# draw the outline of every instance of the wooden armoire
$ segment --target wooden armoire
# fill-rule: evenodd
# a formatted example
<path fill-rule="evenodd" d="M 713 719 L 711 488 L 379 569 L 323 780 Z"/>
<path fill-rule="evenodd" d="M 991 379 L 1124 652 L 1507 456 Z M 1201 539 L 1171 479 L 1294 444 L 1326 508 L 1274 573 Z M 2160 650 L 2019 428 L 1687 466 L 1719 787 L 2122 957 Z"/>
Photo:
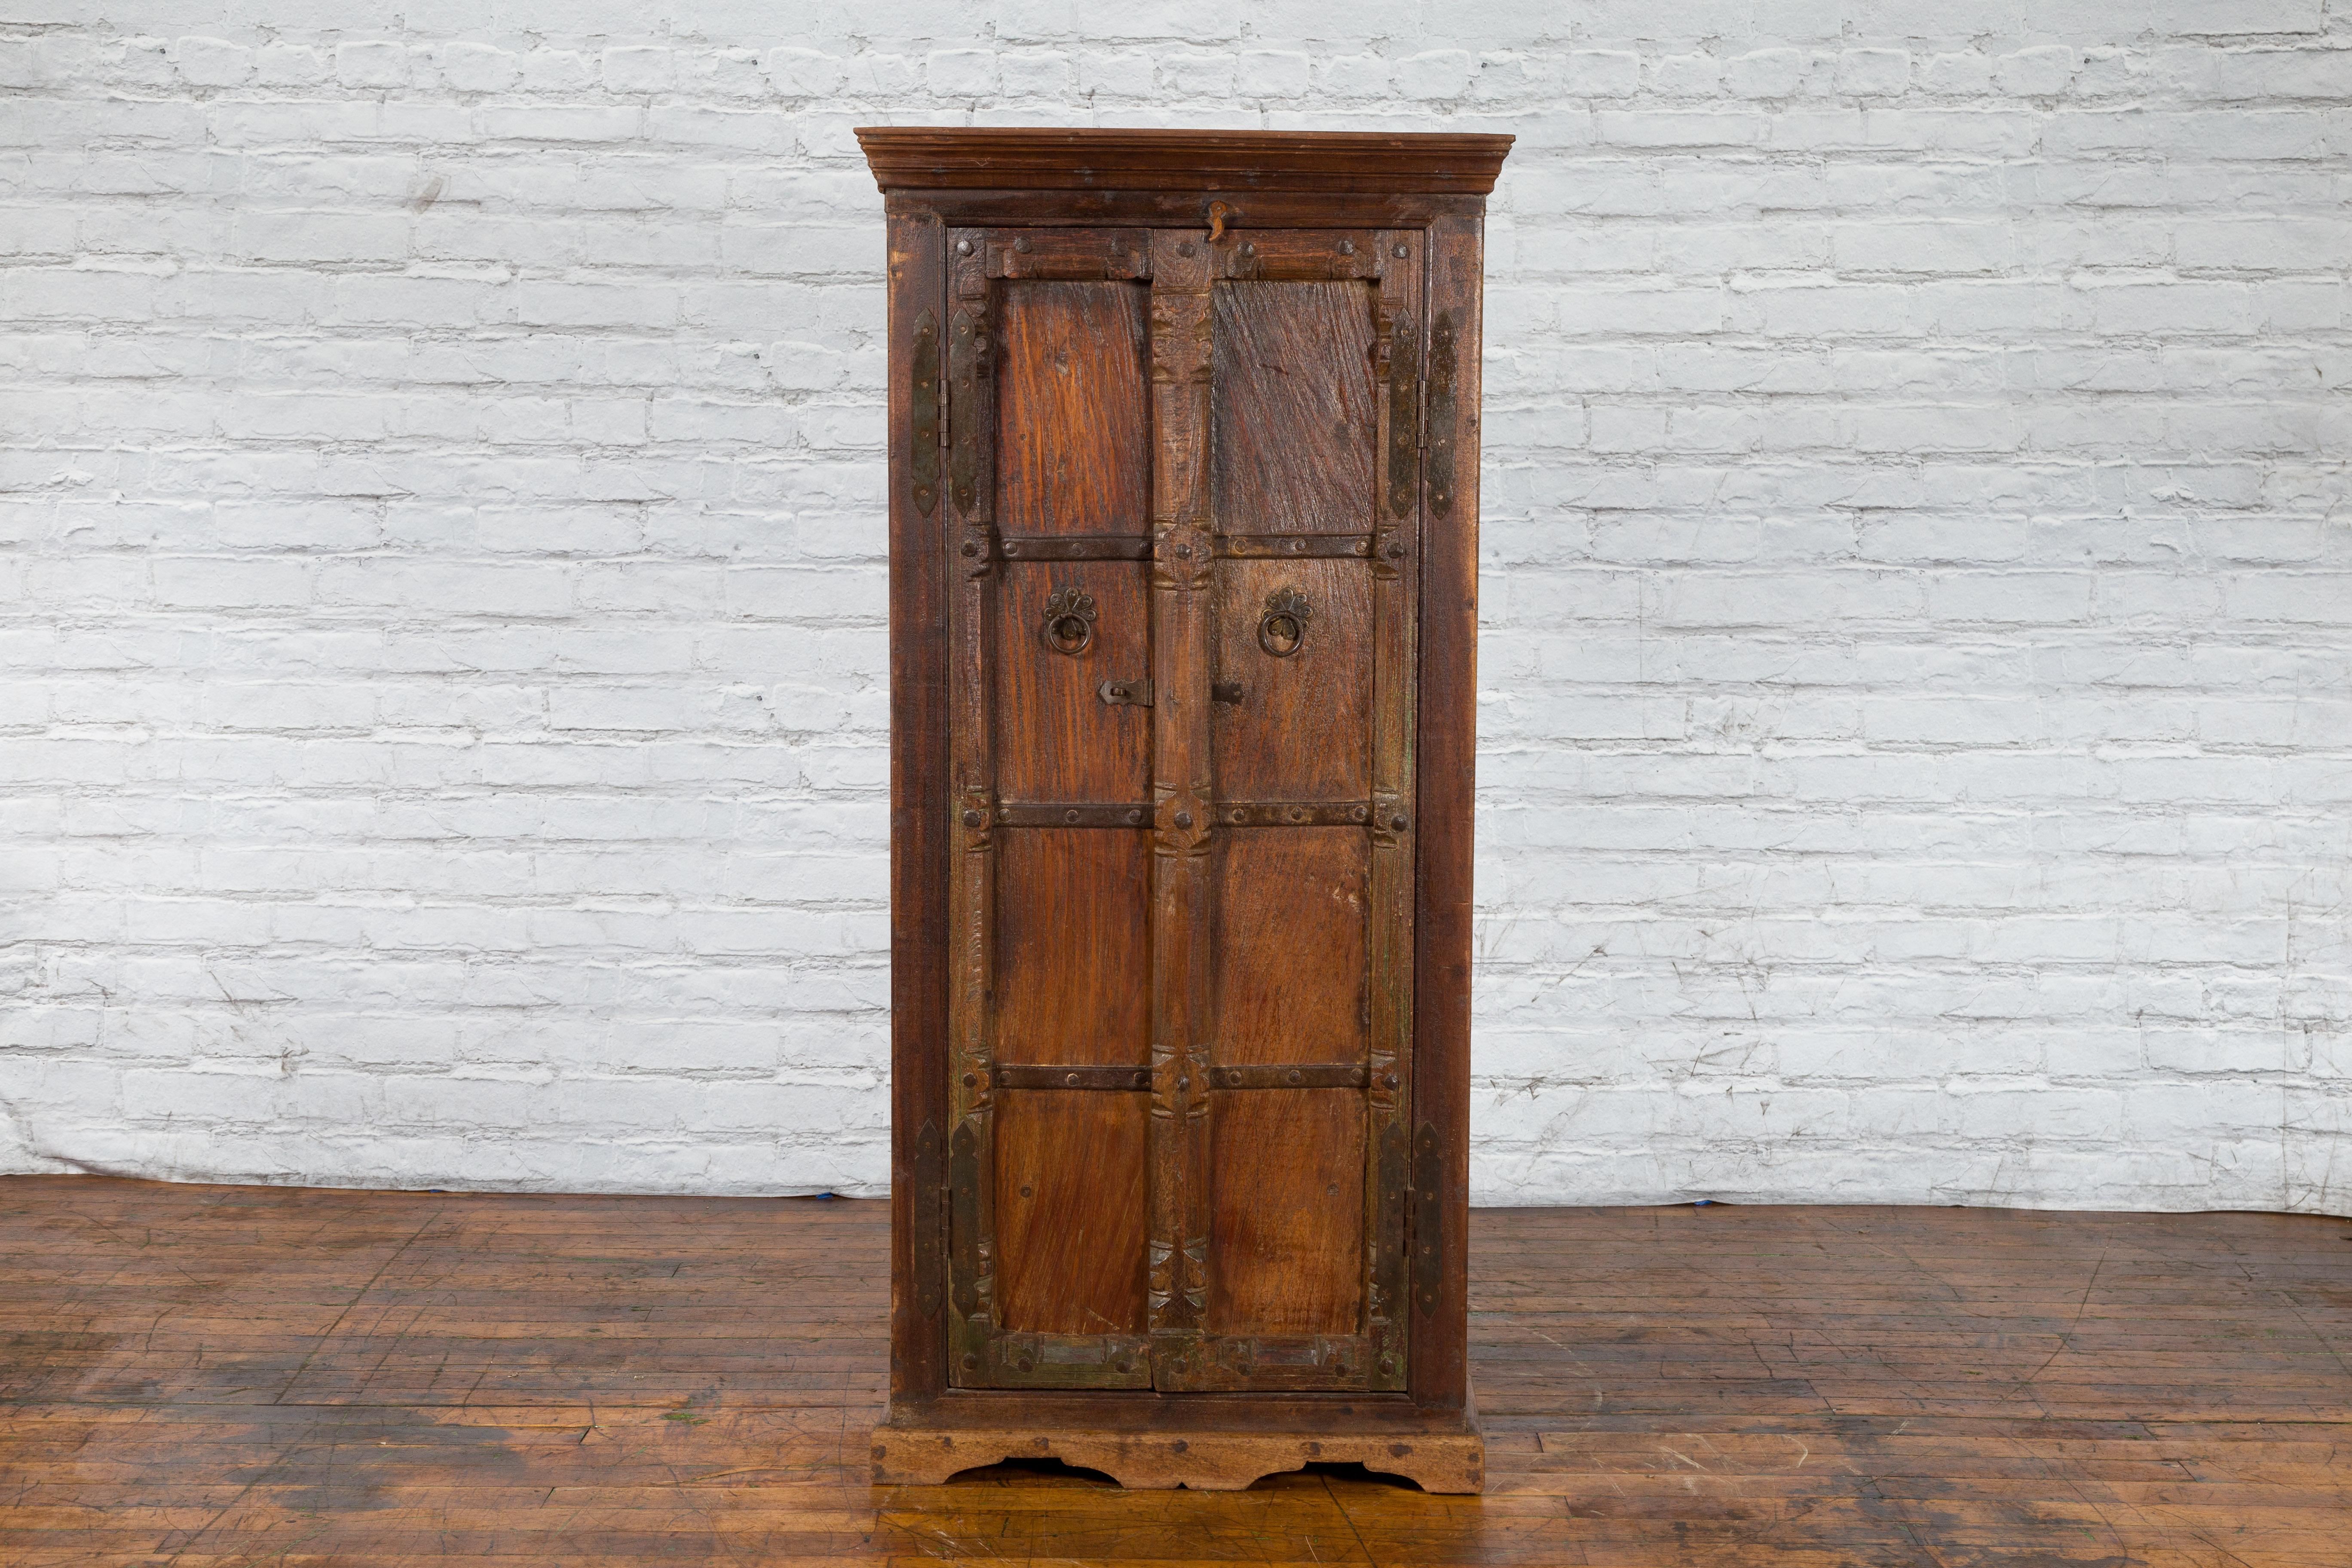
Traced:
<path fill-rule="evenodd" d="M 1233 1487 L 1315 1460 L 1356 1461 L 1445 1492 L 1480 1489 L 1484 1457 L 1465 1367 L 1465 1200 L 1483 209 L 1508 136 L 888 128 L 858 132 L 887 209 L 893 906 L 893 1284 L 890 1412 L 873 1437 L 877 1481 L 926 1482 L 1009 1457 L 1051 1457 L 1140 1486 Z"/>

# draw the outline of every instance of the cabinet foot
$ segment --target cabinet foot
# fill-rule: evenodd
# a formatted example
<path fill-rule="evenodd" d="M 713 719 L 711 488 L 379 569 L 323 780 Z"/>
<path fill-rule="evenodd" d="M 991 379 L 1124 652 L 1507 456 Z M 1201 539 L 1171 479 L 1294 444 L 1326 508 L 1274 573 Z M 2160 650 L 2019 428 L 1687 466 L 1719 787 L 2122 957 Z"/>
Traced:
<path fill-rule="evenodd" d="M 955 1409 L 956 1400 L 894 1409 L 872 1435 L 873 1479 L 877 1485 L 940 1485 L 960 1471 L 1016 1458 L 1045 1458 L 1106 1473 L 1128 1489 L 1243 1489 L 1260 1478 L 1319 1462 L 1360 1463 L 1369 1470 L 1403 1477 L 1433 1493 L 1478 1493 L 1484 1486 L 1484 1445 L 1475 1411 L 1387 1413 L 1352 1431 L 1349 1415 L 1295 1410 L 1209 1418 L 1143 1406 L 1078 1424 L 1023 1423 L 1010 1412 Z"/>

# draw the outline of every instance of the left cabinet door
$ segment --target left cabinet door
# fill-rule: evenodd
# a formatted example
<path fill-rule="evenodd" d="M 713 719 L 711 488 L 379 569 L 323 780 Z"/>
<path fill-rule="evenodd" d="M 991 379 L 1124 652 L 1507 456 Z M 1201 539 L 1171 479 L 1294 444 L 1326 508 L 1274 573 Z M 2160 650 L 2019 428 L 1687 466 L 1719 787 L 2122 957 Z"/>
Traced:
<path fill-rule="evenodd" d="M 950 229 L 940 333 L 945 381 L 942 543 L 954 565 L 950 611 L 950 748 L 957 837 L 951 874 L 950 1257 L 951 1382 L 966 1387 L 1146 1388 L 1151 1384 L 1148 1284 L 1151 1137 L 1150 963 L 1152 874 L 1151 393 L 1150 379 L 1150 235 L 1130 229 Z"/>

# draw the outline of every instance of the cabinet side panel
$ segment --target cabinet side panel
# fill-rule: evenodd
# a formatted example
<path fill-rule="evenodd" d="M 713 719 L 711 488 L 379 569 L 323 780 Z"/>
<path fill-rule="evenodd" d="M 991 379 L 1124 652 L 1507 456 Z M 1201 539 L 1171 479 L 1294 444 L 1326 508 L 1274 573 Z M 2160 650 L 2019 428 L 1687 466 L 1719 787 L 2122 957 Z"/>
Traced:
<path fill-rule="evenodd" d="M 1453 479 L 1442 500 L 1424 474 L 1416 762 L 1421 812 L 1416 908 L 1413 1100 L 1416 1160 L 1423 1132 L 1434 1134 L 1435 1197 L 1414 1205 L 1415 1255 L 1434 1230 L 1433 1305 L 1423 1307 L 1418 1289 L 1412 1316 L 1410 1390 L 1423 1405 L 1458 1408 L 1466 1395 L 1466 1185 L 1469 1097 L 1480 381 L 1482 220 L 1468 216 L 1442 218 L 1430 232 L 1428 320 L 1451 317 L 1453 397 L 1444 430 L 1433 418 L 1426 436 L 1433 453 L 1451 435 Z"/>
<path fill-rule="evenodd" d="M 947 574 L 937 499 L 928 517 L 916 505 L 908 469 L 914 423 L 912 391 L 915 321 L 944 308 L 944 230 L 935 216 L 898 211 L 887 226 L 888 325 L 887 394 L 890 711 L 891 715 L 892 1186 L 891 1390 L 894 1397 L 929 1397 L 944 1390 L 944 1146 L 949 1113 L 946 1100 L 948 889 L 946 645 Z"/>

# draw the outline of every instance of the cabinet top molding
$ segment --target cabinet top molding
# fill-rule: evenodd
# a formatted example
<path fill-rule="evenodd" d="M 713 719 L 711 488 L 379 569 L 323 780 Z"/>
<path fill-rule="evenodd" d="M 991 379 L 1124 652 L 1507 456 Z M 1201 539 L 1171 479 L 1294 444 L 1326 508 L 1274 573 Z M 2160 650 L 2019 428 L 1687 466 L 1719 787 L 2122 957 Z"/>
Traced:
<path fill-rule="evenodd" d="M 1507 134 L 1018 128 L 865 127 L 855 132 L 881 190 L 1073 190 L 1486 195 L 1515 138 Z"/>

